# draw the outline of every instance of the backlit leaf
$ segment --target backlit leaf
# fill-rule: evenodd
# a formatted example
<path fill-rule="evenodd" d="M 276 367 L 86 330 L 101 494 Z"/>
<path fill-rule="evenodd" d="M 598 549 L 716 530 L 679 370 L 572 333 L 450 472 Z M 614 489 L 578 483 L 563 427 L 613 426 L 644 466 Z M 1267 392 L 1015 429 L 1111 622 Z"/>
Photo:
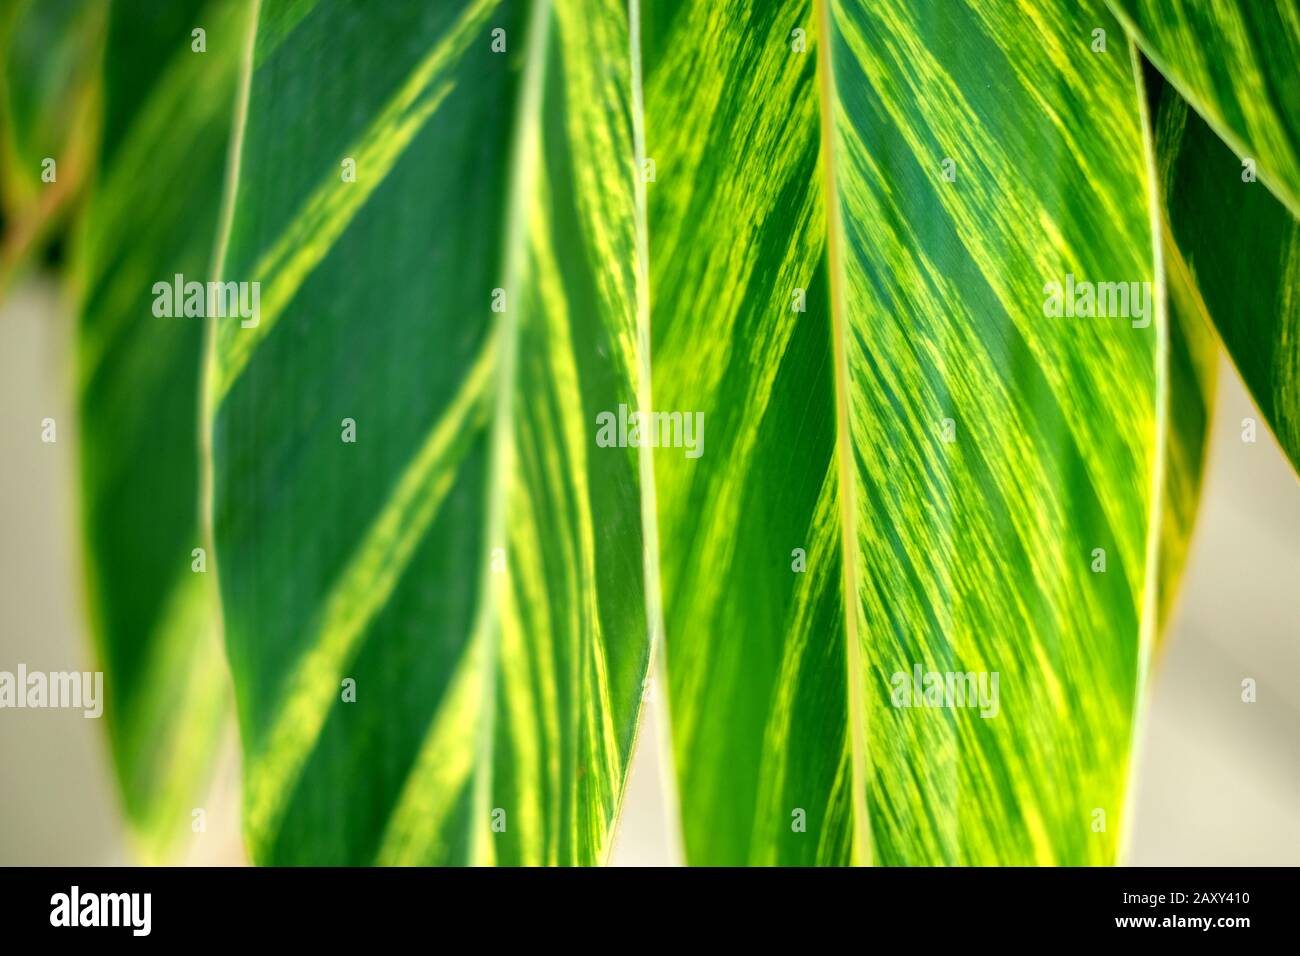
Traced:
<path fill-rule="evenodd" d="M 1168 382 L 1156 202 L 1138 58 L 1100 0 L 854 0 L 764 3 L 649 2 L 645 32 L 647 150 L 659 172 L 648 193 L 656 409 L 704 412 L 708 438 L 702 458 L 659 449 L 656 464 L 672 727 L 687 856 L 694 863 L 1075 864 L 1115 862 L 1123 829 L 1135 714 L 1157 619 L 1155 564 Z M 999 700 L 972 707 L 896 706 L 915 671 L 999 676 Z M 1136 296 L 1123 308 L 1115 285 L 1106 317 L 1052 313 L 1049 285 L 1132 283 Z"/>

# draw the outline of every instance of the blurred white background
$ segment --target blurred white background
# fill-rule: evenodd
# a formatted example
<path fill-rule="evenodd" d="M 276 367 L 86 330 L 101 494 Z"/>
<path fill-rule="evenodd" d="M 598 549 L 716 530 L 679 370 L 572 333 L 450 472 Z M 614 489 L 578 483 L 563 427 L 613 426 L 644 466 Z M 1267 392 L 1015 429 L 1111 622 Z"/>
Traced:
<path fill-rule="evenodd" d="M 1260 427 L 1257 444 L 1241 442 L 1241 418 L 1259 416 L 1230 365 L 1224 360 L 1200 515 L 1168 647 L 1157 669 L 1141 737 L 1130 865 L 1300 865 L 1300 702 L 1295 698 L 1300 667 L 1300 484 L 1266 428 Z M 14 670 L 20 660 L 49 671 L 92 669 L 81 594 L 75 479 L 76 426 L 72 393 L 71 321 L 52 287 L 37 280 L 13 290 L 0 310 L 0 669 Z M 100 724 L 75 710 L 7 710 L 0 714 L 0 864 L 109 864 L 130 862 Z M 653 701 L 642 731 L 611 862 L 617 865 L 670 865 L 678 859 L 666 810 L 664 749 Z M 186 860 L 198 863 L 240 863 L 236 757 L 229 752 L 207 803 L 208 832 L 196 838 Z M 58 420 L 58 443 L 40 444 L 40 421 L 47 416 Z M 1241 702 L 1241 680 L 1257 680 L 1257 703 Z"/>

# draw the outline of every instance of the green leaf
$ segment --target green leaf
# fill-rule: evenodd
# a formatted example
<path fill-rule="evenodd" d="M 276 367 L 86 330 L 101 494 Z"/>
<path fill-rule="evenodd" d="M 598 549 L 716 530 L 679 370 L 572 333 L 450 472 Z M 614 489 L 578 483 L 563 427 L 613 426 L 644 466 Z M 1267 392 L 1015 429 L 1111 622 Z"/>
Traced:
<path fill-rule="evenodd" d="M 1168 293 L 1169 331 L 1168 366 L 1168 412 L 1161 507 L 1157 648 L 1162 647 L 1167 636 L 1196 519 L 1209 444 L 1209 436 L 1217 378 L 1218 340 L 1186 270 L 1180 267 L 1166 221 L 1162 223 L 1162 248 Z"/>
<path fill-rule="evenodd" d="M 1256 181 L 1243 181 L 1241 160 L 1169 84 L 1161 92 L 1155 120 L 1156 142 L 1171 238 L 1165 256 L 1171 274 L 1178 273 L 1189 291 L 1188 310 L 1213 323 L 1252 396 L 1294 467 L 1300 465 L 1300 222 L 1275 195 Z"/>
<path fill-rule="evenodd" d="M 222 278 L 260 284 L 257 322 L 215 317 L 208 398 L 213 437 L 214 524 L 228 647 L 245 751 L 245 828 L 254 858 L 263 863 L 594 863 L 604 858 L 623 785 L 647 668 L 654 603 L 645 601 L 641 487 L 649 464 L 635 448 L 599 447 L 594 425 L 600 412 L 639 404 L 647 330 L 636 136 L 638 83 L 628 11 L 615 0 L 371 4 L 262 2 Z"/>
<path fill-rule="evenodd" d="M 1213 323 L 1250 392 L 1293 465 L 1300 466 L 1300 304 L 1293 291 L 1300 276 L 1300 255 L 1296 225 L 1300 210 L 1300 15 L 1297 0 L 1109 0 L 1145 53 L 1174 88 L 1162 94 L 1159 123 L 1161 164 L 1166 169 L 1168 216 L 1177 248 L 1171 252 L 1170 269 L 1184 272 L 1200 311 Z"/>
<path fill-rule="evenodd" d="M 1295 0 L 1107 0 L 1152 62 L 1238 155 L 1256 160 L 1260 177 L 1295 215 L 1300 215 L 1300 26 L 1300 4 Z"/>
<path fill-rule="evenodd" d="M 153 2 L 118 2 L 112 6 L 103 71 L 115 120 L 101 147 L 97 185 L 78 244 L 77 275 L 81 298 L 78 357 L 82 508 L 91 622 L 106 677 L 106 719 L 128 819 L 147 860 L 165 859 L 191 832 L 192 814 L 232 707 L 221 645 L 216 590 L 200 524 L 199 386 L 203 344 L 203 319 L 157 316 L 154 283 L 171 284 L 177 273 L 200 281 L 206 278 L 215 242 L 247 3 L 168 4 L 180 24 L 170 33 L 159 32 Z M 206 53 L 191 50 L 190 27 L 198 23 L 207 30 Z M 137 70 L 149 74 L 149 82 L 132 82 Z"/>
<path fill-rule="evenodd" d="M 104 17 L 104 5 L 68 0 L 14 0 L 0 12 L 0 211 L 4 228 L 0 243 L 0 292 L 29 254 L 39 249 L 77 195 L 92 163 L 98 125 L 94 119 L 99 93 L 97 74 Z"/>
<path fill-rule="evenodd" d="M 63 160 L 65 147 L 79 138 L 84 148 L 87 123 L 86 108 L 92 92 L 97 53 L 96 37 L 102 32 L 103 7 L 69 0 L 17 0 L 0 13 L 0 44 L 4 67 L 0 74 L 0 114 L 5 119 L 0 131 L 6 159 L 5 190 L 17 189 L 29 194 L 41 190 L 41 161 L 45 156 Z"/>
<path fill-rule="evenodd" d="M 930 5 L 901 0 L 750 4 L 700 1 L 648 4 L 645 34 L 647 142 L 659 176 L 649 187 L 655 409 L 703 411 L 709 440 L 700 459 L 661 449 L 655 456 L 671 716 L 687 856 L 692 863 L 1081 864 L 1115 862 L 1123 829 L 1135 715 L 1157 618 L 1155 566 L 1168 347 L 1157 251 L 1155 195 L 1138 58 L 1100 0 L 963 0 Z M 915 666 L 926 672 L 999 673 L 999 710 L 893 706 Z M 1152 283 L 1148 318 L 1048 316 L 1047 283 Z M 796 289 L 806 290 L 806 312 L 792 311 Z M 1110 42 L 1094 53 L 1098 28 Z"/>
<path fill-rule="evenodd" d="M 1170 410 L 1166 445 L 1159 567 L 1159 608 L 1158 647 L 1163 645 L 1171 619 L 1194 525 L 1208 450 L 1219 353 L 1218 338 L 1200 292 L 1174 240 L 1169 223 L 1173 169 L 1167 143 L 1169 116 L 1162 104 L 1173 91 L 1149 62 L 1144 70 L 1152 138 L 1156 154 L 1156 177 L 1161 196 L 1161 247 L 1167 285 L 1170 339 L 1168 354 Z"/>

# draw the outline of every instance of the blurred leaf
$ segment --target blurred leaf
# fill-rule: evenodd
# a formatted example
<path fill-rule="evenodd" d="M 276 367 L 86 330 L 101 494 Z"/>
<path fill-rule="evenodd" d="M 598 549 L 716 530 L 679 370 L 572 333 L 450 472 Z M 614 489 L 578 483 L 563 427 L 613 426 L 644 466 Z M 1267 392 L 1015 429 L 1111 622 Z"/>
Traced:
<path fill-rule="evenodd" d="M 230 74 L 243 50 L 230 50 L 229 30 L 242 28 L 239 19 L 248 15 L 249 0 L 170 0 L 164 4 L 148 0 L 111 0 L 112 15 L 107 23 L 107 45 L 110 52 L 103 65 L 103 141 L 100 161 L 106 165 L 114 160 L 117 149 L 130 142 L 132 127 L 141 111 L 154 105 L 156 96 L 176 70 L 178 62 L 194 67 L 213 66 L 226 90 L 230 89 Z M 206 42 L 213 37 L 211 18 L 218 17 L 220 49 L 215 50 Z M 206 53 L 196 54 L 194 30 L 203 28 Z M 226 92 L 221 102 L 221 110 L 229 111 L 234 94 Z M 208 112 L 212 108 L 196 102 L 198 108 Z"/>
<path fill-rule="evenodd" d="M 40 248 L 80 189 L 93 162 L 93 150 L 99 125 L 93 118 L 99 103 L 98 70 L 106 6 L 81 0 L 15 0 L 0 11 L 0 206 L 3 210 L 4 231 L 0 241 L 0 293 L 27 256 Z M 46 160 L 54 160 L 52 182 L 43 180 Z"/>
<path fill-rule="evenodd" d="M 1168 214 L 1171 164 L 1160 140 L 1161 103 L 1169 87 L 1161 75 L 1148 62 L 1144 62 L 1150 132 L 1156 153 L 1157 179 L 1162 199 L 1160 214 L 1162 255 L 1167 291 L 1170 336 L 1168 354 L 1169 410 L 1161 520 L 1158 648 L 1167 636 L 1195 524 L 1206 463 L 1217 381 L 1218 339 L 1201 297 L 1176 247 L 1169 226 Z"/>
<path fill-rule="evenodd" d="M 230 708 L 229 684 L 220 644 L 219 612 L 209 555 L 206 573 L 196 573 L 194 549 L 206 547 L 199 520 L 199 374 L 203 350 L 203 319 L 156 317 L 153 285 L 181 275 L 201 281 L 207 277 L 216 235 L 248 5 L 220 0 L 167 4 L 184 28 L 160 34 L 152 1 L 118 0 L 113 4 L 103 70 L 116 117 L 102 145 L 98 181 L 79 246 L 79 276 L 82 292 L 79 357 L 82 497 L 92 620 L 106 675 L 108 728 L 128 816 L 146 859 L 165 858 L 191 830 L 191 813 L 207 782 L 207 770 Z M 206 29 L 206 53 L 191 49 L 190 24 Z M 132 80 L 137 71 L 149 78 L 147 83 Z"/>
<path fill-rule="evenodd" d="M 671 713 L 688 859 L 693 863 L 1112 864 L 1123 832 L 1135 707 L 1156 622 L 1154 490 L 1160 475 L 1164 317 L 1155 285 L 1146 328 L 1125 318 L 1049 317 L 1047 283 L 1156 283 L 1153 193 L 1136 56 L 1100 0 L 744 2 L 647 3 L 646 125 L 659 180 L 649 187 L 656 409 L 703 411 L 710 435 L 703 458 L 656 454 Z M 893 706 L 914 671 L 999 674 L 999 710 Z M 1094 53 L 1095 29 L 1106 29 L 1110 47 Z M 792 311 L 797 290 L 806 290 L 806 312 Z"/>
<path fill-rule="evenodd" d="M 636 450 L 596 447 L 596 414 L 636 403 L 644 334 L 633 140 L 634 75 L 626 7 L 616 0 L 410 4 L 296 3 L 263 2 L 223 279 L 260 283 L 257 325 L 217 317 L 209 385 L 215 473 L 214 519 L 223 607 L 245 752 L 246 830 L 255 860 L 265 863 L 595 863 L 605 856 L 629 758 L 650 648 L 642 582 L 641 461 Z M 499 288 L 506 311 L 491 310 Z"/>
<path fill-rule="evenodd" d="M 1218 342 L 1185 269 L 1177 267 L 1177 254 L 1166 222 L 1162 222 L 1162 248 L 1168 293 L 1169 331 L 1168 366 L 1168 415 L 1161 510 L 1157 647 L 1165 642 L 1195 525 L 1207 457 L 1217 378 Z"/>

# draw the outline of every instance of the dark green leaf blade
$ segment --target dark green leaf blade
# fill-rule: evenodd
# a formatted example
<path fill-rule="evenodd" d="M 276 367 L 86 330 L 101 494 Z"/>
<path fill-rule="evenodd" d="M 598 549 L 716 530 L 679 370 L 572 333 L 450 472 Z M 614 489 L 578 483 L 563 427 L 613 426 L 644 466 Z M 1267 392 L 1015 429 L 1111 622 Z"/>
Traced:
<path fill-rule="evenodd" d="M 1276 196 L 1258 182 L 1243 181 L 1241 161 L 1170 84 L 1162 90 L 1155 120 L 1155 135 L 1172 243 L 1167 251 L 1167 268 L 1178 273 L 1188 291 L 1188 308 L 1212 322 L 1247 387 L 1292 464 L 1300 470 L 1300 292 L 1300 222 Z"/>
<path fill-rule="evenodd" d="M 200 523 L 199 402 L 204 333 L 202 318 L 158 316 L 154 283 L 172 284 L 176 273 L 201 282 L 206 278 L 216 238 L 247 3 L 175 4 L 185 27 L 164 36 L 139 27 L 152 21 L 152 3 L 120 2 L 113 4 L 104 68 L 110 90 L 139 68 L 153 78 L 132 88 L 140 100 L 116 99 L 120 119 L 102 145 L 97 185 L 78 244 L 78 277 L 81 293 L 78 363 L 82 504 L 92 625 L 106 675 L 108 729 L 128 817 L 147 860 L 165 859 L 191 832 L 191 814 L 206 783 L 209 765 L 230 717 L 230 690 L 221 644 L 216 592 Z M 193 52 L 189 27 L 201 24 L 207 31 L 206 53 Z"/>
<path fill-rule="evenodd" d="M 258 323 L 217 317 L 209 376 L 215 481 L 214 516 L 225 621 L 245 748 L 246 830 L 255 860 L 271 863 L 594 863 L 604 858 L 625 775 L 649 654 L 641 530 L 641 461 L 636 451 L 595 445 L 597 413 L 637 403 L 639 302 L 631 46 L 626 8 L 601 0 L 375 5 L 263 2 L 224 278 L 261 284 Z"/>

